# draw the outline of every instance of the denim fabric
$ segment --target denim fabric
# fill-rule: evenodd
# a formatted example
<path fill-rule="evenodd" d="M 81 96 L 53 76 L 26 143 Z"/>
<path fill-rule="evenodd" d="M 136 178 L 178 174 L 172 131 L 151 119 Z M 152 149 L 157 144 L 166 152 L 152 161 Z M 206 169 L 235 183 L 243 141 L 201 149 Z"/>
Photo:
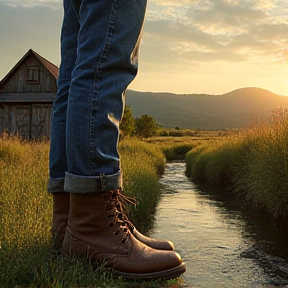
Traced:
<path fill-rule="evenodd" d="M 147 0 L 64 0 L 64 16 L 61 35 L 61 61 L 58 82 L 58 91 L 53 105 L 52 120 L 51 143 L 49 165 L 50 177 L 48 185 L 48 192 L 58 192 L 87 193 L 119 189 L 122 184 L 122 175 L 120 167 L 120 159 L 118 151 L 119 127 L 124 108 L 124 91 L 137 74 L 139 41 L 143 24 Z"/>

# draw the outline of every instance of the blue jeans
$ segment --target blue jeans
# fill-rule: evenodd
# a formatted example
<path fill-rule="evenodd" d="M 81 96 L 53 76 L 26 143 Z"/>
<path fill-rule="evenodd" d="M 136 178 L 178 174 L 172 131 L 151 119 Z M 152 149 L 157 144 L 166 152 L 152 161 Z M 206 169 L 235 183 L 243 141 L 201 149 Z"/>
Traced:
<path fill-rule="evenodd" d="M 61 62 L 59 72 L 57 95 L 53 104 L 52 115 L 51 142 L 49 160 L 49 173 L 48 192 L 52 193 L 65 191 L 73 193 L 90 193 L 102 191 L 115 190 L 122 187 L 122 175 L 120 167 L 120 159 L 118 151 L 119 127 L 124 108 L 124 91 L 137 74 L 138 64 L 138 51 L 141 33 L 145 15 L 147 0 L 64 0 L 64 16 L 61 34 Z"/>

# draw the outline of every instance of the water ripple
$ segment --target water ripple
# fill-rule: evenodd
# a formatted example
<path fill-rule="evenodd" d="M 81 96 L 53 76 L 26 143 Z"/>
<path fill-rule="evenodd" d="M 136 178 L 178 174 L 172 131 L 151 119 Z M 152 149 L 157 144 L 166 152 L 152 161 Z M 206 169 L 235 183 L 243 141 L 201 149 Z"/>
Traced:
<path fill-rule="evenodd" d="M 163 192 L 156 215 L 154 228 L 150 236 L 173 240 L 176 248 L 186 263 L 187 270 L 183 277 L 186 283 L 186 287 L 226 288 L 237 287 L 286 287 L 282 285 L 288 282 L 288 269 L 287 261 L 282 257 L 270 255 L 265 249 L 271 246 L 276 247 L 280 242 L 284 246 L 286 242 L 278 237 L 283 237 L 281 232 L 276 240 L 270 237 L 272 232 L 266 227 L 262 229 L 257 218 L 249 217 L 240 209 L 238 203 L 232 201 L 229 205 L 216 197 L 212 197 L 209 192 L 201 190 L 185 177 L 185 163 L 168 163 L 165 174 L 160 181 L 163 185 Z M 270 231 L 263 234 L 260 229 Z"/>

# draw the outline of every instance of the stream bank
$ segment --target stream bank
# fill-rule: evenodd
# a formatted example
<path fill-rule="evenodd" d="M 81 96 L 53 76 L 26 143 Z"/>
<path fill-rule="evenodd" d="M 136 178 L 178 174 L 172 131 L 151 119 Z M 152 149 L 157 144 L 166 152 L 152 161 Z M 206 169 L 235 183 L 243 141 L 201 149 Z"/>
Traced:
<path fill-rule="evenodd" d="M 288 283 L 288 257 L 287 232 L 280 230 L 275 230 L 270 219 L 232 199 L 224 199 L 207 188 L 201 189 L 192 183 L 185 175 L 185 163 L 168 163 L 164 174 L 160 181 L 163 185 L 163 191 L 155 217 L 154 227 L 149 236 L 168 239 L 174 242 L 176 250 L 183 258 L 187 266 L 187 270 L 183 278 L 188 287 L 224 287 L 286 287 Z"/>

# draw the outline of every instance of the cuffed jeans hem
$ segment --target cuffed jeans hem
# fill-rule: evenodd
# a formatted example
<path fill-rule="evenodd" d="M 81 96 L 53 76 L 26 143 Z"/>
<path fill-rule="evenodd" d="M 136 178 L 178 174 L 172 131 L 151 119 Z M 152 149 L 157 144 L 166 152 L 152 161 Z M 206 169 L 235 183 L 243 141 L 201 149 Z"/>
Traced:
<path fill-rule="evenodd" d="M 48 186 L 47 189 L 48 193 L 55 193 L 64 192 L 64 178 L 49 178 L 48 182 Z"/>
<path fill-rule="evenodd" d="M 109 191 L 113 191 L 122 188 L 122 172 L 120 171 L 112 175 L 89 176 L 84 176 L 76 175 L 66 172 L 65 175 L 65 181 L 64 190 L 71 193 L 83 194 L 86 193 L 93 193 Z"/>

